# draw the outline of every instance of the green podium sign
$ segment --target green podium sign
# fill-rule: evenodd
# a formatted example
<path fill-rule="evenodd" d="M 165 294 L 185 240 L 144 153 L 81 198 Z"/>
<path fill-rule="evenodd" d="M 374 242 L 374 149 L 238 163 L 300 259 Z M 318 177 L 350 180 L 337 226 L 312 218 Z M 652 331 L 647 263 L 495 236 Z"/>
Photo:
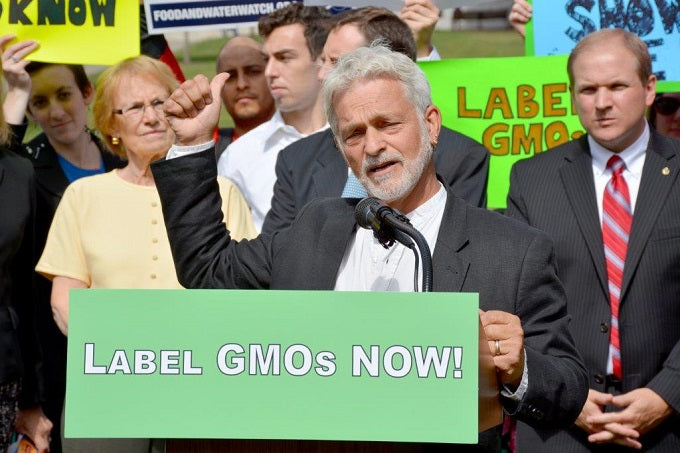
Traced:
<path fill-rule="evenodd" d="M 65 434 L 70 437 L 204 438 L 353 440 L 476 443 L 478 434 L 478 372 L 479 330 L 477 294 L 194 290 L 88 290 L 71 291 Z"/>

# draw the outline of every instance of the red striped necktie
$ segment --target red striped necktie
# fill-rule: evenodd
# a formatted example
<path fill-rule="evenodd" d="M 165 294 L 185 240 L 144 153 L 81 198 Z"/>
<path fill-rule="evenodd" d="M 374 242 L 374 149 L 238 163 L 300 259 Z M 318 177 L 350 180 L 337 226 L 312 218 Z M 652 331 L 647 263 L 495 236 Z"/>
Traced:
<path fill-rule="evenodd" d="M 608 283 L 611 314 L 610 347 L 609 352 L 612 359 L 613 374 L 620 379 L 622 378 L 618 319 L 619 313 L 620 292 L 622 283 L 628 240 L 632 222 L 632 212 L 628 186 L 622 174 L 625 168 L 625 164 L 619 156 L 613 156 L 608 160 L 607 167 L 612 169 L 612 176 L 605 188 L 603 199 L 603 221 L 602 228 Z"/>

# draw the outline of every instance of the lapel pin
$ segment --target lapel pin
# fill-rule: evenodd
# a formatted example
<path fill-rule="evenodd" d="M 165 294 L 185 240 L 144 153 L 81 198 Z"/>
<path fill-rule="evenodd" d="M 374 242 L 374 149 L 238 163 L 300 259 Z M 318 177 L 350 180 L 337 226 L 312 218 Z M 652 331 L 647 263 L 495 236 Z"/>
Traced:
<path fill-rule="evenodd" d="M 670 175 L 670 170 L 668 166 L 664 166 L 661 172 L 663 176 L 667 176 Z"/>

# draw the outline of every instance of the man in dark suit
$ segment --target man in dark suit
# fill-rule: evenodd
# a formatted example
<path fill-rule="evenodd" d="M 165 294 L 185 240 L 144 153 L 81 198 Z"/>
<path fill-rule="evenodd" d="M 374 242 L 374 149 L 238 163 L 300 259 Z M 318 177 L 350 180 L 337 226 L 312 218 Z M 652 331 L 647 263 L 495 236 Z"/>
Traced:
<path fill-rule="evenodd" d="M 348 180 L 347 164 L 335 143 L 329 128 L 294 142 L 282 150 L 277 159 L 275 170 L 277 179 L 275 184 L 270 210 L 265 217 L 262 232 L 270 234 L 289 226 L 303 206 L 316 197 L 341 197 Z M 392 12 L 383 8 L 367 7 L 344 12 L 336 19 L 328 35 L 322 56 L 325 67 L 332 67 L 341 55 L 379 39 L 393 51 L 401 52 L 415 61 L 416 57 L 416 44 L 407 24 Z M 436 171 L 445 184 L 458 196 L 473 205 L 483 207 L 485 203 L 489 160 L 489 154 L 484 146 L 466 136 L 442 126 L 434 154 Z M 322 68 L 319 75 L 322 79 L 327 69 Z"/>
<path fill-rule="evenodd" d="M 586 396 L 586 376 L 570 337 L 563 290 L 555 274 L 553 247 L 545 234 L 500 215 L 471 206 L 457 197 L 436 178 L 432 155 L 441 124 L 440 112 L 430 101 L 429 86 L 423 72 L 407 56 L 379 47 L 361 48 L 341 58 L 324 85 L 324 107 L 337 140 L 352 169 L 369 192 L 393 208 L 405 212 L 425 236 L 434 254 L 434 291 L 479 292 L 482 322 L 502 386 L 501 401 L 508 412 L 529 423 L 563 426 L 572 423 Z M 264 234 L 252 241 L 233 242 L 221 222 L 210 131 L 220 112 L 216 100 L 225 76 L 219 73 L 210 84 L 202 75 L 175 91 L 165 105 L 166 115 L 175 132 L 178 144 L 169 151 L 168 160 L 154 164 L 153 171 L 162 202 L 165 221 L 180 282 L 187 288 L 250 288 L 411 291 L 414 257 L 399 243 L 385 250 L 368 229 L 357 229 L 354 212 L 358 199 L 321 199 L 308 204 L 290 228 L 270 236 Z M 483 440 L 485 448 L 497 451 L 500 443 L 498 427 Z"/>
<path fill-rule="evenodd" d="M 507 213 L 549 233 L 555 243 L 559 275 L 565 285 L 569 313 L 575 318 L 570 328 L 588 369 L 590 388 L 588 399 L 574 426 L 566 430 L 539 430 L 517 440 L 529 451 L 577 452 L 598 451 L 628 451 L 630 447 L 656 452 L 680 451 L 680 205 L 680 142 L 660 135 L 648 126 L 644 113 L 654 99 L 656 78 L 651 71 L 651 60 L 645 44 L 632 33 L 615 29 L 598 31 L 584 38 L 574 49 L 568 61 L 572 101 L 588 135 L 517 164 L 512 169 Z"/>

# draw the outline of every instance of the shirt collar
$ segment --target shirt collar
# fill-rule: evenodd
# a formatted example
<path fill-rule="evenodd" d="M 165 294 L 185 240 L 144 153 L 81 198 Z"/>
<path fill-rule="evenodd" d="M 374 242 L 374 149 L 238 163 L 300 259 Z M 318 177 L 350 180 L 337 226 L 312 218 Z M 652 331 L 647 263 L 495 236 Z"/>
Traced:
<path fill-rule="evenodd" d="M 406 215 L 414 226 L 414 227 L 419 228 L 430 218 L 443 210 L 446 202 L 446 191 L 443 185 L 439 182 L 439 189 L 437 193 L 424 203 L 419 206 L 414 210 Z"/>
<path fill-rule="evenodd" d="M 286 140 L 285 137 L 291 137 L 294 141 L 303 137 L 294 127 L 285 123 L 281 114 L 277 109 L 275 113 L 267 123 L 267 136 L 265 140 L 265 150 L 270 150 L 276 147 L 274 145 L 282 140 Z"/>
<path fill-rule="evenodd" d="M 287 126 L 283 119 L 282 115 L 277 109 L 271 119 L 267 122 L 270 135 L 281 129 Z"/>
<path fill-rule="evenodd" d="M 619 156 L 624 162 L 627 170 L 639 178 L 641 176 L 645 153 L 650 139 L 650 131 L 646 120 L 643 132 L 637 140 L 628 147 L 619 153 L 615 153 L 605 148 L 594 140 L 589 134 L 587 138 L 590 149 L 593 163 L 597 175 L 602 175 L 605 173 L 608 160 L 615 154 Z"/>
<path fill-rule="evenodd" d="M 279 110 L 276 110 L 271 119 L 266 123 L 267 131 L 266 148 L 270 147 L 271 143 L 279 140 L 280 134 L 284 136 L 290 136 L 295 139 L 299 139 L 312 134 L 309 134 L 302 134 L 294 127 L 285 123 L 283 118 Z M 318 132 L 328 128 L 330 124 L 326 123 L 322 127 L 312 133 Z"/>

